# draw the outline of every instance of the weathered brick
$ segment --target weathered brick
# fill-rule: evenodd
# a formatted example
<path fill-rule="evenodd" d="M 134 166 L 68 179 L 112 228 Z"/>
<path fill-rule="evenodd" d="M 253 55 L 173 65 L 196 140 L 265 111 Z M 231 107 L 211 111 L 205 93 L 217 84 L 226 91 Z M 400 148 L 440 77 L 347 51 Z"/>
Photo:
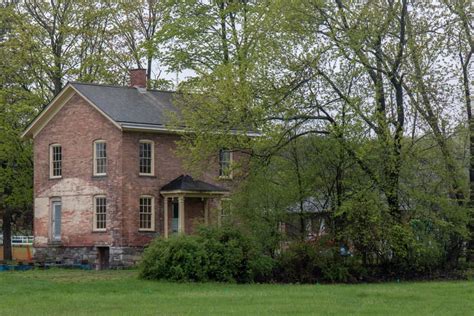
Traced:
<path fill-rule="evenodd" d="M 85 256 L 96 260 L 97 246 L 109 246 L 111 250 L 110 259 L 118 265 L 118 261 L 135 262 L 141 251 L 153 238 L 163 234 L 163 198 L 160 194 L 160 188 L 182 174 L 186 174 L 182 161 L 175 155 L 176 145 L 179 135 L 162 133 L 123 132 L 78 95 L 74 95 L 66 104 L 34 138 L 34 182 L 35 208 L 34 229 L 36 254 L 43 256 L 50 248 L 52 255 L 58 257 L 64 256 L 76 261 Z M 155 232 L 139 232 L 139 199 L 141 195 L 152 195 L 155 199 Z M 204 198 L 185 198 L 185 233 L 193 233 L 197 224 L 204 222 Z M 152 140 L 154 144 L 155 158 L 155 176 L 139 176 L 139 141 L 143 139 Z M 105 194 L 107 198 L 107 230 L 103 232 L 93 232 L 93 197 L 98 194 Z M 99 139 L 105 140 L 107 144 L 107 175 L 102 177 L 93 177 L 93 142 Z M 51 245 L 51 198 L 62 198 L 62 233 L 60 245 Z M 49 179 L 49 145 L 59 143 L 62 147 L 62 179 Z M 207 171 L 199 179 L 221 186 L 230 186 L 232 181 L 219 181 L 217 159 L 213 159 Z M 171 230 L 171 203 L 169 203 L 169 226 Z M 71 253 L 77 253 L 76 258 L 69 258 Z M 121 249 L 128 249 L 126 257 Z M 71 251 L 57 250 L 70 247 Z M 211 206 L 216 206 L 216 201 L 211 201 Z M 216 223 L 215 216 L 210 222 Z"/>

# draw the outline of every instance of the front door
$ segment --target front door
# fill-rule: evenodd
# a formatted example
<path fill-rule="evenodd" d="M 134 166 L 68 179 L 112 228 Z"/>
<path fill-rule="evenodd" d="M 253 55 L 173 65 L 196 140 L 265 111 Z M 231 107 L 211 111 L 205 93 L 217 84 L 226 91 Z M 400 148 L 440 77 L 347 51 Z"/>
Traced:
<path fill-rule="evenodd" d="M 52 203 L 52 239 L 56 241 L 62 240 L 61 239 L 61 216 L 62 208 L 61 201 L 59 200 L 53 200 Z"/>
<path fill-rule="evenodd" d="M 179 218 L 179 206 L 178 201 L 173 201 L 172 206 L 172 221 L 171 225 L 172 233 L 176 233 L 178 232 Z"/>

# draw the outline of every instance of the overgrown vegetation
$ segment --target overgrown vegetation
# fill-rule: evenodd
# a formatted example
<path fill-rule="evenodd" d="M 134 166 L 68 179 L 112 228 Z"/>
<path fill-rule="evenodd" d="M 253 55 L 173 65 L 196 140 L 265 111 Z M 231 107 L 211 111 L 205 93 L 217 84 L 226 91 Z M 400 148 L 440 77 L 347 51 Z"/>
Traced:
<path fill-rule="evenodd" d="M 29 1 L 4 1 L 0 6 L 0 180 L 0 209 L 6 241 L 12 227 L 31 227 L 32 163 L 31 143 L 20 141 L 20 134 L 27 124 L 68 80 L 116 84 L 125 84 L 127 68 L 147 67 L 150 88 L 170 88 L 173 84 L 161 76 L 163 69 L 182 77 L 174 87 L 182 93 L 182 123 L 195 132 L 182 135 L 181 152 L 191 172 L 201 173 L 208 158 L 222 148 L 245 151 L 249 163 L 233 165 L 234 179 L 241 184 L 228 208 L 228 220 L 240 226 L 242 238 L 252 240 L 258 255 L 289 263 L 279 268 L 289 281 L 349 281 L 364 276 L 415 277 L 455 272 L 474 260 L 474 147 L 472 107 L 472 55 L 474 50 L 471 2 L 466 0 L 446 1 L 359 1 L 285 0 L 133 1 L 105 4 L 100 1 L 59 0 L 47 2 Z M 209 266 L 203 275 L 182 257 L 175 258 L 168 254 L 167 263 L 183 264 L 180 278 L 244 281 L 252 274 L 236 275 L 232 270 L 216 272 L 208 253 L 224 255 L 240 263 L 237 250 L 216 237 L 200 235 L 213 242 L 205 250 L 193 237 L 166 242 L 157 240 L 156 248 L 186 249 Z M 298 260 L 297 253 L 314 263 L 306 267 Z M 249 137 L 248 130 L 259 133 L 260 137 Z M 299 268 L 303 269 L 300 280 L 295 277 Z"/>

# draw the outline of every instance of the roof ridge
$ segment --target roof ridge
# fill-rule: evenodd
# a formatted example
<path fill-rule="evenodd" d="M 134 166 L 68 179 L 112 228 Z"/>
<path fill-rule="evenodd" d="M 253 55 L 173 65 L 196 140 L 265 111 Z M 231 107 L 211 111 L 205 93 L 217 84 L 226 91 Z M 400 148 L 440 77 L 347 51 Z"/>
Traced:
<path fill-rule="evenodd" d="M 75 84 L 84 85 L 88 85 L 101 87 L 120 88 L 132 89 L 136 89 L 135 87 L 125 86 L 108 84 L 90 83 L 74 81 L 69 81 L 68 83 L 73 85 Z M 178 92 L 171 90 L 150 89 L 149 89 L 145 90 L 148 92 L 154 92 L 173 93 L 178 93 Z"/>

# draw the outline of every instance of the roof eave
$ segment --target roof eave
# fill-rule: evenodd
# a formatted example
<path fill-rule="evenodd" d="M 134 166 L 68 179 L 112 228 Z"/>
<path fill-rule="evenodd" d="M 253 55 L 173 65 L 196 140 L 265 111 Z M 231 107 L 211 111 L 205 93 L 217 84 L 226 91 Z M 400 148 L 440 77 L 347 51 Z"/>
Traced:
<path fill-rule="evenodd" d="M 227 191 L 205 191 L 185 190 L 173 190 L 165 191 L 167 190 L 163 191 L 159 191 L 163 196 L 178 195 L 184 195 L 201 196 L 205 197 L 206 196 L 222 196 L 227 195 L 231 192 Z"/>
<path fill-rule="evenodd" d="M 179 134 L 186 133 L 193 133 L 193 131 L 187 128 L 183 127 L 174 127 L 163 125 L 158 125 L 138 123 L 120 122 L 121 127 L 124 131 L 145 132 L 169 133 L 176 134 L 181 133 Z M 233 130 L 231 134 L 238 135 L 244 135 L 250 137 L 259 137 L 263 134 L 256 132 L 245 132 Z M 217 133 L 219 132 L 214 132 Z"/>

